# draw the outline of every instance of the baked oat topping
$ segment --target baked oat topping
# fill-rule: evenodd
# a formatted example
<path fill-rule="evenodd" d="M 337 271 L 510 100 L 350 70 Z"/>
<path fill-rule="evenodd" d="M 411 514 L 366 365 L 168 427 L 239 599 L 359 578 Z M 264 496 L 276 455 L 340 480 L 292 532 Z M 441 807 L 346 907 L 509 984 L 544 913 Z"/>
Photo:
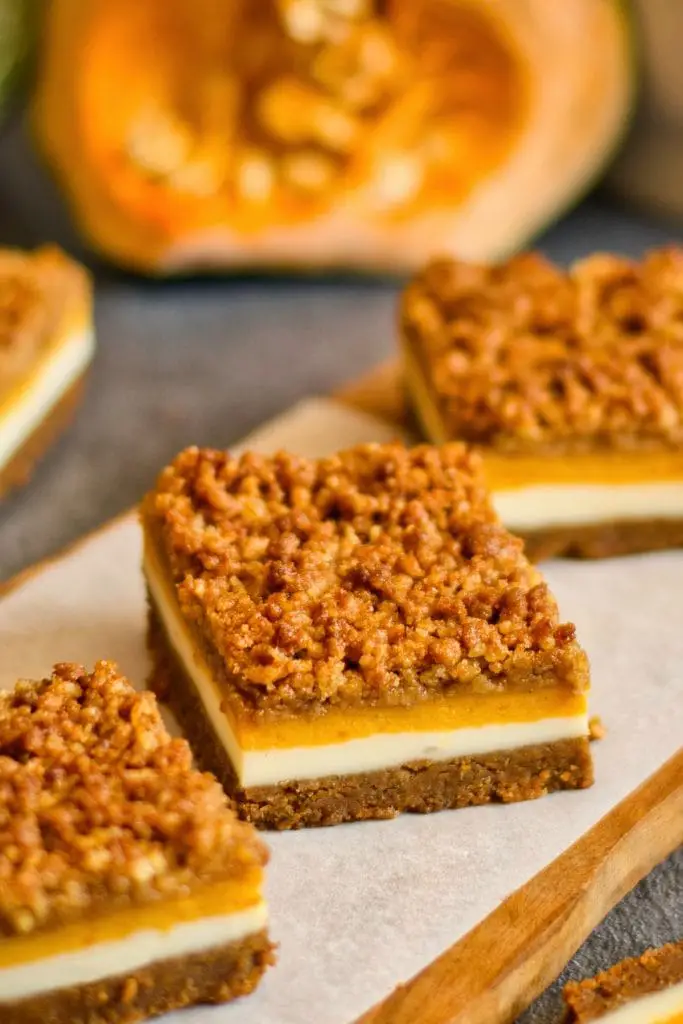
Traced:
<path fill-rule="evenodd" d="M 667 248 L 649 252 L 640 264 L 611 255 L 597 254 L 574 264 L 566 273 L 535 253 L 523 254 L 497 266 L 487 267 L 445 259 L 434 261 L 408 286 L 402 301 L 402 327 L 405 339 L 427 378 L 449 435 L 508 451 L 590 450 L 596 447 L 683 446 L 683 249 Z"/>
<path fill-rule="evenodd" d="M 152 693 L 135 691 L 112 662 L 99 662 L 91 673 L 78 665 L 56 664 L 50 679 L 18 682 L 13 691 L 0 693 L 0 936 L 21 934 L 125 904 L 186 896 L 198 883 L 235 876 L 264 861 L 266 851 L 250 827 L 236 820 L 216 779 L 192 769 L 190 748 L 184 740 L 169 737 Z"/>
<path fill-rule="evenodd" d="M 563 991 L 564 1000 L 568 1008 L 567 1024 L 574 1022 L 588 1023 L 632 1000 L 663 989 L 683 981 L 683 940 L 660 947 L 648 949 L 642 955 L 624 960 L 594 977 L 578 982 L 574 981 L 566 984 Z"/>
<path fill-rule="evenodd" d="M 36 269 L 30 258 L 10 250 L 0 250 L 0 389 L 5 381 L 12 379 L 34 359 L 42 341 L 47 322 L 46 298 Z"/>
<path fill-rule="evenodd" d="M 410 703 L 451 687 L 484 692 L 509 687 L 560 685 L 583 690 L 587 681 L 586 658 L 574 642 L 574 626 L 559 623 L 555 601 L 522 552 L 522 544 L 498 522 L 483 486 L 480 459 L 460 444 L 409 449 L 397 444 L 362 446 L 316 462 L 282 452 L 271 457 L 248 453 L 237 459 L 222 451 L 187 449 L 164 472 L 143 506 L 143 519 L 174 580 L 182 612 L 215 651 L 243 702 L 268 712 L 337 703 Z"/>

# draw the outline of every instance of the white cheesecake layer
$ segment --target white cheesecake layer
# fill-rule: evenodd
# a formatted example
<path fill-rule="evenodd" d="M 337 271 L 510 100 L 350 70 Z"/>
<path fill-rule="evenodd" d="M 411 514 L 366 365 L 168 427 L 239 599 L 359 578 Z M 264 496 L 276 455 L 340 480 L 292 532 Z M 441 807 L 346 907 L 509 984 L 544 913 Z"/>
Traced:
<path fill-rule="evenodd" d="M 657 992 L 640 997 L 600 1017 L 599 1024 L 669 1024 L 678 1021 L 683 1012 L 683 982 Z"/>
<path fill-rule="evenodd" d="M 81 328 L 68 334 L 56 347 L 52 349 L 36 367 L 30 379 L 21 388 L 16 397 L 12 397 L 5 410 L 0 403 L 0 469 L 7 464 L 81 375 L 92 358 L 94 347 L 94 333 L 88 328 Z"/>
<path fill-rule="evenodd" d="M 586 485 L 568 484 L 541 485 L 493 492 L 493 503 L 504 524 L 513 532 L 624 521 L 683 518 L 683 480 L 659 483 Z"/>
<path fill-rule="evenodd" d="M 248 909 L 228 915 L 218 915 L 180 924 L 164 930 L 148 929 L 139 931 L 114 941 L 101 943 L 19 965 L 0 969 L 0 1020 L 2 1020 L 1 1004 L 73 986 L 83 985 L 114 976 L 131 973 L 158 961 L 209 950 L 230 942 L 238 941 L 263 929 L 267 923 L 266 903 L 262 901 Z"/>
<path fill-rule="evenodd" d="M 168 598 L 166 588 L 148 557 L 145 561 L 145 575 L 168 638 L 178 659 L 193 682 L 215 731 L 229 757 L 241 786 L 245 787 L 277 785 L 287 781 L 314 779 L 334 775 L 346 775 L 392 768 L 408 762 L 425 759 L 435 761 L 512 749 L 532 744 L 553 742 L 588 735 L 587 714 L 550 718 L 534 721 L 445 730 L 381 733 L 340 743 L 259 750 L 243 749 L 221 707 L 221 690 L 213 680 L 208 666 L 194 645 L 177 609 Z"/>

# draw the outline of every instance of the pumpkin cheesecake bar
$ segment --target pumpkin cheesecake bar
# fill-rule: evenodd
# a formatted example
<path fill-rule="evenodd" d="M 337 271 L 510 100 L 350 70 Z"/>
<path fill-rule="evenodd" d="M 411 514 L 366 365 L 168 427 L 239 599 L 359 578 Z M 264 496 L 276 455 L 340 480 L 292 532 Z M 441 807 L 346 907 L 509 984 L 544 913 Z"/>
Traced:
<path fill-rule="evenodd" d="M 221 777 L 241 816 L 262 827 L 295 828 L 502 801 L 530 799 L 554 790 L 584 787 L 592 782 L 586 711 L 589 666 L 570 625 L 559 623 L 555 600 L 522 552 L 522 543 L 502 527 L 488 499 L 479 459 L 460 444 L 416 447 L 370 444 L 315 461 L 282 452 L 270 457 L 247 452 L 237 458 L 224 451 L 187 449 L 164 471 L 143 504 L 144 570 L 149 591 L 153 689 L 170 701 L 201 764 Z"/>
<path fill-rule="evenodd" d="M 90 280 L 85 270 L 53 247 L 45 247 L 30 254 L 15 250 L 0 249 L 0 494 L 26 480 L 36 462 L 70 419 L 80 397 L 85 373 L 92 358 L 94 346 Z"/>
<path fill-rule="evenodd" d="M 271 957 L 261 885 L 266 852 L 254 829 L 235 818 L 217 781 L 193 768 L 187 742 L 169 737 L 152 693 L 137 693 L 112 663 L 99 662 L 91 673 L 78 665 L 58 664 L 43 682 L 19 681 L 13 691 L 0 693 L 0 1020 L 5 1024 L 126 1024 L 194 1003 L 223 1001 L 252 991 Z"/>
<path fill-rule="evenodd" d="M 588 1024 L 597 1020 L 604 1024 L 683 1024 L 683 940 L 657 949 L 650 949 L 641 956 L 625 960 L 593 978 L 580 982 L 566 984 L 563 995 L 567 1008 L 566 1024 Z"/>
<path fill-rule="evenodd" d="M 504 524 L 525 539 L 532 559 L 561 555 L 597 557 L 683 545 L 683 250 L 670 248 L 651 252 L 638 264 L 610 255 L 593 255 L 564 272 L 532 252 L 488 268 L 445 259 L 432 262 L 407 288 L 402 299 L 401 322 L 405 377 L 412 405 L 427 436 L 436 443 L 459 438 L 477 446 L 484 453 L 487 478 Z"/>

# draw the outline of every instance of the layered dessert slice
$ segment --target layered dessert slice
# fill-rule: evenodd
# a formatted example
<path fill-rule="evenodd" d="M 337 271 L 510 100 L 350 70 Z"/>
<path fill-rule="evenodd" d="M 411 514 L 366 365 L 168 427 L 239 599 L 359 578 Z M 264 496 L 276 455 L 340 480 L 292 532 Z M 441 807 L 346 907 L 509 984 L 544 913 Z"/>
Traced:
<path fill-rule="evenodd" d="M 574 638 L 574 626 L 559 623 L 555 600 L 522 552 L 522 543 L 503 528 L 490 505 L 478 457 L 459 444 L 411 448 L 390 444 L 360 446 L 329 458 L 310 460 L 286 453 L 233 457 L 224 451 L 187 449 L 164 471 L 143 504 L 144 570 L 149 591 L 152 686 L 170 701 L 201 763 L 221 777 L 240 814 L 259 826 L 285 829 L 393 816 L 402 811 L 426 812 L 488 802 L 530 799 L 555 790 L 588 786 L 592 779 L 586 711 L 587 659 Z"/>
<path fill-rule="evenodd" d="M 85 372 L 92 358 L 94 346 L 90 280 L 85 270 L 53 247 L 46 247 L 29 254 L 14 250 L 0 250 L 0 494 L 27 479 L 35 463 L 70 419 L 80 398 Z"/>
<path fill-rule="evenodd" d="M 434 261 L 407 287 L 402 300 L 401 327 L 406 382 L 412 405 L 427 436 L 436 443 L 461 438 L 482 449 L 495 506 L 508 528 L 524 537 L 532 559 L 561 555 L 597 557 L 683 545 L 683 249 L 655 250 L 637 264 L 610 255 L 593 255 L 563 272 L 532 252 L 497 266 L 482 267 L 449 260 Z"/>
<path fill-rule="evenodd" d="M 91 673 L 76 665 L 56 665 L 50 678 L 38 682 L 20 681 L 13 691 L 0 694 L 0 1020 L 5 1024 L 127 1024 L 196 1002 L 221 1002 L 253 990 L 271 956 L 261 884 L 266 851 L 252 827 L 236 819 L 217 780 L 192 768 L 188 743 L 169 737 L 152 693 L 137 693 L 112 663 L 101 662 Z"/>
<path fill-rule="evenodd" d="M 641 956 L 625 960 L 593 978 L 580 982 L 566 984 L 563 995 L 567 1008 L 566 1024 L 588 1024 L 597 1020 L 604 1024 L 683 1024 L 683 940 L 657 949 L 650 949 Z"/>

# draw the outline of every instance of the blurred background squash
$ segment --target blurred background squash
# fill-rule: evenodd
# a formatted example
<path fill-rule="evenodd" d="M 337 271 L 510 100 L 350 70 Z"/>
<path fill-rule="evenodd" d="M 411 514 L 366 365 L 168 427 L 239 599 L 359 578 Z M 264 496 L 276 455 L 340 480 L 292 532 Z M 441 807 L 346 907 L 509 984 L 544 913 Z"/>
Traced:
<path fill-rule="evenodd" d="M 633 63 L 625 8 L 614 0 L 146 0 L 53 0 L 47 5 L 32 121 L 36 140 L 70 202 L 74 217 L 91 246 L 113 261 L 152 274 L 235 267 L 334 267 L 386 271 L 408 270 L 439 250 L 474 259 L 493 259 L 520 246 L 575 200 L 605 164 L 624 128 L 632 98 Z"/>

